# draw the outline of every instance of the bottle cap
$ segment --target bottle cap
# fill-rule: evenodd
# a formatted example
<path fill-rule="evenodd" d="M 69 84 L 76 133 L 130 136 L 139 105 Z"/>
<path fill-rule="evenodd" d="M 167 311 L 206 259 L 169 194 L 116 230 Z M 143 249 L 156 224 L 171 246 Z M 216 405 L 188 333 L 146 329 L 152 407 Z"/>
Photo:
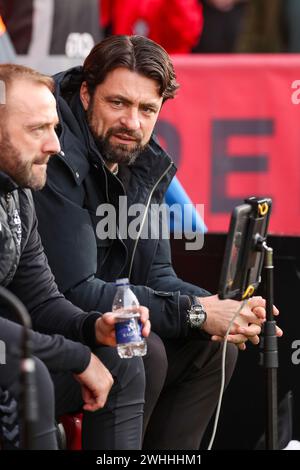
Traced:
<path fill-rule="evenodd" d="M 119 286 L 125 285 L 129 285 L 129 279 L 127 278 L 123 278 L 121 279 L 117 279 L 116 281 L 116 285 Z"/>

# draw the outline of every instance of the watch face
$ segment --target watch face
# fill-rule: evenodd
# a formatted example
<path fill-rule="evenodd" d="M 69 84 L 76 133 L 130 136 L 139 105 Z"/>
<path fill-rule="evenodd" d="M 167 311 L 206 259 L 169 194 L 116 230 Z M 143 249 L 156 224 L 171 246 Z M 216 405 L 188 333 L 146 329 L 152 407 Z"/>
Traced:
<path fill-rule="evenodd" d="M 201 328 L 206 320 L 207 315 L 206 314 L 206 313 L 201 305 L 193 305 L 190 310 L 189 313 L 189 322 L 191 327 L 196 328 Z"/>

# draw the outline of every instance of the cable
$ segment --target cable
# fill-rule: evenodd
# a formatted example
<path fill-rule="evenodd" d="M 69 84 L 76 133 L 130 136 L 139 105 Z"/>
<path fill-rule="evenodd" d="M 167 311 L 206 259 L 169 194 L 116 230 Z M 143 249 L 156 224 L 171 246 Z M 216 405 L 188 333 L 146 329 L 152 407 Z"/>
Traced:
<path fill-rule="evenodd" d="M 244 307 L 248 299 L 244 299 L 242 303 L 230 322 L 224 338 L 222 356 L 222 363 L 221 380 L 221 384 L 218 402 L 214 424 L 212 435 L 207 450 L 211 450 L 214 442 L 218 424 L 221 407 L 222 400 L 224 391 L 225 381 L 225 363 L 227 346 L 228 340 L 228 336 L 232 326 L 235 320 L 241 311 Z"/>

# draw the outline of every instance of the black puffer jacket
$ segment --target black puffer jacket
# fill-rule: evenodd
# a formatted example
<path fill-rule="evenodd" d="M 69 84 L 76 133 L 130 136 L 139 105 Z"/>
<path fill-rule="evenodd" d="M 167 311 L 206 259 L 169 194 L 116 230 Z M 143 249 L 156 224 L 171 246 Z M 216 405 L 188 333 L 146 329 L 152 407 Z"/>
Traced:
<path fill-rule="evenodd" d="M 110 310 L 115 291 L 114 281 L 121 277 L 129 277 L 140 303 L 149 307 L 153 330 L 163 337 L 178 337 L 187 335 L 186 311 L 191 302 L 186 294 L 209 295 L 206 291 L 183 281 L 177 277 L 172 267 L 169 241 L 160 239 L 143 239 L 133 240 L 118 233 L 106 238 L 96 233 L 100 227 L 99 223 L 107 215 L 98 216 L 96 212 L 99 204 L 110 203 L 116 208 L 117 221 L 119 214 L 119 197 L 126 195 L 128 207 L 136 203 L 145 205 L 148 209 L 151 204 L 160 204 L 163 200 L 166 190 L 176 171 L 174 164 L 153 138 L 147 148 L 131 167 L 120 168 L 118 176 L 113 175 L 106 167 L 86 123 L 86 117 L 79 98 L 79 88 L 82 81 L 82 71 L 80 67 L 56 75 L 56 95 L 61 126 L 60 142 L 64 154 L 53 157 L 49 162 L 47 183 L 44 189 L 34 195 L 39 225 L 39 229 L 48 259 L 60 289 L 71 301 L 85 310 L 98 309 L 105 311 Z"/>
<path fill-rule="evenodd" d="M 58 291 L 46 259 L 37 230 L 37 224 L 31 192 L 27 190 L 18 189 L 14 182 L 6 175 L 0 171 L 0 285 L 5 286 L 20 298 L 30 312 L 34 329 L 42 333 L 55 334 L 51 336 L 32 331 L 31 336 L 34 354 L 46 363 L 49 369 L 57 371 L 70 370 L 74 372 L 82 372 L 87 366 L 90 359 L 90 348 L 76 341 L 85 341 L 88 336 L 92 337 L 92 323 L 99 314 L 86 314 L 66 300 Z M 5 342 L 7 351 L 12 352 L 21 341 L 21 327 L 14 322 L 16 321 L 3 302 L 0 306 L 0 339 Z M 62 335 L 68 337 L 74 341 L 65 339 Z"/>

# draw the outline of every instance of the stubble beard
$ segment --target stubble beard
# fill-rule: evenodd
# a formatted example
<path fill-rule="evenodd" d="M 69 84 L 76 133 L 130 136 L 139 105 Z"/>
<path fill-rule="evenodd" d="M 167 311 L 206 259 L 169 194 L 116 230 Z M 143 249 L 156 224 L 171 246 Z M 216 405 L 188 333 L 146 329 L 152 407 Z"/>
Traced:
<path fill-rule="evenodd" d="M 97 133 L 93 124 L 93 104 L 92 102 L 87 111 L 87 118 L 89 127 L 102 158 L 108 163 L 128 165 L 127 166 L 133 165 L 136 160 L 147 145 L 141 145 L 141 137 L 139 133 L 128 129 L 124 127 L 109 128 L 104 136 L 97 134 Z M 136 140 L 135 145 L 128 148 L 130 146 L 122 143 L 116 144 L 111 143 L 110 138 L 115 134 L 120 134 Z"/>
<path fill-rule="evenodd" d="M 0 143 L 0 169 L 13 179 L 14 182 L 19 186 L 23 188 L 29 188 L 33 190 L 39 190 L 43 188 L 46 182 L 46 170 L 43 174 L 39 175 L 34 174 L 33 169 L 34 162 L 23 162 L 21 158 L 21 154 L 14 146 L 11 142 L 9 134 L 4 131 L 2 136 L 2 140 Z"/>

